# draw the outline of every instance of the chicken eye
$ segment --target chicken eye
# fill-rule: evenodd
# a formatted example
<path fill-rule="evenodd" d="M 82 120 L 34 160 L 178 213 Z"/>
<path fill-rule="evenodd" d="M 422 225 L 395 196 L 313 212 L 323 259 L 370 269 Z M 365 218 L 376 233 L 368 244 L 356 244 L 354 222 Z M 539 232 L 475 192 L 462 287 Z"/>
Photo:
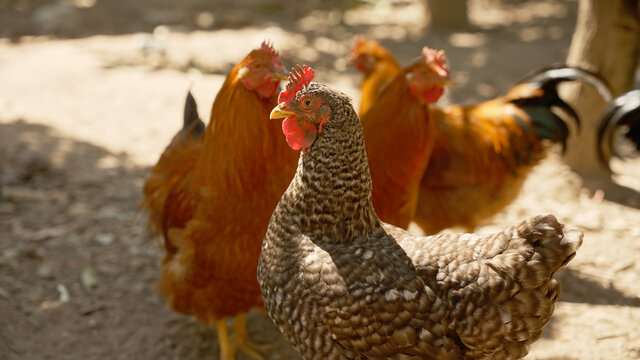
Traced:
<path fill-rule="evenodd" d="M 302 101 L 303 106 L 305 109 L 309 109 L 313 107 L 314 103 L 313 99 L 307 98 Z"/>
<path fill-rule="evenodd" d="M 258 70 L 259 69 L 262 67 L 262 64 L 258 63 L 256 63 L 253 65 L 254 69 Z"/>

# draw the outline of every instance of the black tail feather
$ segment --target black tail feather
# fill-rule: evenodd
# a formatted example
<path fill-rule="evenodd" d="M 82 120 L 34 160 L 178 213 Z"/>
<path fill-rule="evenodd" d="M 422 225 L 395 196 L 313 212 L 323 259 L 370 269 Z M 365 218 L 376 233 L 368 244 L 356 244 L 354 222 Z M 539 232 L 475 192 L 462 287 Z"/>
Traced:
<path fill-rule="evenodd" d="M 640 151 L 640 90 L 632 90 L 621 95 L 612 101 L 602 115 L 598 131 L 597 144 L 599 159 L 608 168 L 610 157 L 616 157 L 623 158 L 620 154 L 616 153 L 614 146 L 617 131 L 625 126 L 629 129 L 624 136 L 635 145 L 636 150 Z"/>
<path fill-rule="evenodd" d="M 581 122 L 576 112 L 571 106 L 561 99 L 558 93 L 558 84 L 569 81 L 579 81 L 594 88 L 606 102 L 611 100 L 611 93 L 605 80 L 595 73 L 576 67 L 570 67 L 562 65 L 544 68 L 526 76 L 521 82 L 533 85 L 542 90 L 542 95 L 513 101 L 530 114 L 532 122 L 539 137 L 562 143 L 564 152 L 566 148 L 566 140 L 570 131 L 565 120 L 550 109 L 554 108 L 561 111 L 571 121 L 575 124 L 577 130 L 580 130 Z"/>
<path fill-rule="evenodd" d="M 183 127 L 183 131 L 191 131 L 194 137 L 199 137 L 203 133 L 205 128 L 204 123 L 200 120 L 197 109 L 197 105 L 193 96 L 190 91 L 188 91 L 185 103 L 184 112 Z"/>
<path fill-rule="evenodd" d="M 612 99 L 610 88 L 606 80 L 599 75 L 593 72 L 577 67 L 562 65 L 554 65 L 536 71 L 526 76 L 520 83 L 539 83 L 542 89 L 546 92 L 557 92 L 557 85 L 562 82 L 571 81 L 579 81 L 590 86 L 599 93 L 605 102 L 609 103 Z"/>
<path fill-rule="evenodd" d="M 563 112 L 565 116 L 573 120 L 576 125 L 577 131 L 581 131 L 581 123 L 579 117 L 572 107 L 571 108 L 568 104 L 558 97 L 552 105 L 557 108 Z M 562 153 L 565 154 L 567 148 L 566 144 L 569 133 L 568 128 L 563 119 L 558 116 L 554 114 L 557 118 L 556 120 L 561 126 L 563 130 L 562 134 L 562 138 L 560 140 L 562 147 Z"/>

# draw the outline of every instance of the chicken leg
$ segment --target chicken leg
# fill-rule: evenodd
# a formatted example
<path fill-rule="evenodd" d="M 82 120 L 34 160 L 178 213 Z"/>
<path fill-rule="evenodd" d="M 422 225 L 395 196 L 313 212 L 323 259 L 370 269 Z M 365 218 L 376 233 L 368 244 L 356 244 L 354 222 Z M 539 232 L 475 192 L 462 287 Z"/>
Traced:
<path fill-rule="evenodd" d="M 219 345 L 220 353 L 220 360 L 234 360 L 234 355 L 232 346 L 229 337 L 227 328 L 226 319 L 222 318 L 215 321 L 215 325 L 217 333 Z"/>
<path fill-rule="evenodd" d="M 264 356 L 260 354 L 260 352 L 269 350 L 274 346 L 270 344 L 257 344 L 253 343 L 249 340 L 246 325 L 246 314 L 240 314 L 235 317 L 233 326 L 234 332 L 231 339 L 235 351 L 238 351 L 255 360 L 265 360 Z"/>

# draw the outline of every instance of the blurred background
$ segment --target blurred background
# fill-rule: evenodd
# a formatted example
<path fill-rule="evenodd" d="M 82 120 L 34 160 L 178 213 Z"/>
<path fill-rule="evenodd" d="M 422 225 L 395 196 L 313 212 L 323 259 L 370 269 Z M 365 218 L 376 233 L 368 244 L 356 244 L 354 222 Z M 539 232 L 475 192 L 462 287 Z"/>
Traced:
<path fill-rule="evenodd" d="M 143 179 L 181 124 L 185 94 L 191 88 L 203 119 L 208 120 L 211 104 L 228 71 L 252 49 L 268 38 L 281 55 L 286 69 L 300 62 L 314 67 L 317 80 L 349 94 L 358 104 L 361 76 L 349 61 L 349 51 L 358 35 L 380 41 L 406 66 L 419 56 L 423 45 L 445 50 L 455 87 L 447 90 L 439 105 L 487 100 L 504 93 L 525 75 L 542 67 L 566 62 L 578 19 L 578 0 L 389 0 L 385 1 L 321 0 L 274 1 L 170 0 L 0 0 L 0 249 L 0 359 L 208 359 L 217 357 L 216 330 L 199 327 L 194 320 L 171 312 L 154 290 L 162 251 L 144 232 L 144 218 L 137 213 Z M 554 212 L 562 221 L 585 229 L 585 243 L 563 278 L 564 293 L 543 339 L 534 345 L 528 359 L 640 359 L 640 220 L 637 192 L 640 188 L 640 161 L 613 162 L 615 187 L 604 190 L 593 186 L 566 165 L 558 151 L 553 153 L 531 174 L 519 198 L 479 232 L 490 232 L 531 214 Z M 265 316 L 254 312 L 248 321 L 252 338 L 277 344 L 268 359 L 297 358 Z M 636 85 L 637 44 L 631 58 L 618 42 L 597 51 L 632 60 L 634 71 L 624 70 L 624 91 Z M 582 1 L 599 9 L 620 1 Z M 637 24 L 621 23 L 631 27 L 637 43 Z"/>

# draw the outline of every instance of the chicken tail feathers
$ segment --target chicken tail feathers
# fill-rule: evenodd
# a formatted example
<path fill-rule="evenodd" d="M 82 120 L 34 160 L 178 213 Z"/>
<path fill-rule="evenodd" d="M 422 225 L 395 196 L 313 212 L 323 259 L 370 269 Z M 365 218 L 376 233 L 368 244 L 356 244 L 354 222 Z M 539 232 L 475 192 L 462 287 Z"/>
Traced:
<path fill-rule="evenodd" d="M 631 151 L 640 152 L 640 90 L 632 90 L 621 95 L 612 101 L 610 103 L 601 116 L 597 138 L 598 155 L 601 162 L 608 167 L 611 157 L 625 158 L 624 154 L 614 146 L 618 137 L 617 134 L 622 133 L 627 144 L 630 144 Z"/>
<path fill-rule="evenodd" d="M 579 81 L 594 88 L 606 102 L 611 100 L 611 93 L 605 80 L 595 73 L 577 67 L 558 66 L 545 68 L 525 77 L 507 96 L 509 100 L 520 107 L 530 115 L 532 124 L 539 138 L 561 143 L 566 150 L 566 142 L 569 132 L 569 128 L 561 116 L 551 109 L 557 109 L 573 122 L 578 130 L 580 129 L 580 120 L 575 110 L 559 97 L 557 88 L 559 83 L 570 81 Z"/>
<path fill-rule="evenodd" d="M 182 132 L 187 132 L 193 137 L 197 138 L 201 137 L 204 132 L 205 127 L 198 114 L 197 105 L 194 98 L 191 93 L 191 91 L 188 91 L 185 103 L 184 112 L 183 125 Z"/>
<path fill-rule="evenodd" d="M 454 309 L 448 315 L 449 322 L 455 323 L 455 332 L 465 347 L 465 359 L 518 359 L 526 356 L 530 344 L 540 338 L 544 327 L 550 320 L 561 291 L 561 283 L 553 276 L 573 259 L 583 240 L 583 232 L 562 224 L 552 215 L 542 215 L 525 220 L 502 232 L 481 237 L 465 236 L 465 242 L 471 242 L 476 263 L 471 263 L 448 274 L 452 282 L 443 281 L 443 287 L 450 286 L 446 297 Z M 472 284 L 457 282 L 458 279 L 475 279 Z"/>
<path fill-rule="evenodd" d="M 551 215 L 546 215 L 542 216 L 537 216 L 526 220 L 515 226 L 513 236 L 526 239 L 543 258 L 539 259 L 549 266 L 551 276 L 557 271 L 564 267 L 575 255 L 576 252 L 582 243 L 583 233 L 578 230 L 559 223 L 555 216 Z"/>
<path fill-rule="evenodd" d="M 190 193 L 179 190 L 179 182 L 190 172 L 198 158 L 204 141 L 204 135 L 205 126 L 199 117 L 195 100 L 189 90 L 185 101 L 183 127 L 179 130 L 165 149 L 143 185 L 143 191 L 144 197 L 138 209 L 147 211 L 149 215 L 148 231 L 152 235 L 164 235 L 167 252 L 175 251 L 174 247 L 166 239 L 169 226 L 168 219 L 178 217 L 167 215 L 176 211 L 182 220 L 188 219 L 188 211 L 193 209 L 185 204 Z"/>
<path fill-rule="evenodd" d="M 595 73 L 581 68 L 562 65 L 547 67 L 537 71 L 525 77 L 520 83 L 538 83 L 544 92 L 554 92 L 557 98 L 557 85 L 562 82 L 571 81 L 579 81 L 586 85 L 588 85 L 598 92 L 605 102 L 610 102 L 612 98 L 611 92 L 606 80 L 599 75 Z"/>
<path fill-rule="evenodd" d="M 500 309 L 500 316 L 505 325 L 505 340 L 514 344 L 530 344 L 541 336 L 543 328 L 549 321 L 561 291 L 561 284 L 554 276 L 556 272 L 564 268 L 575 255 L 583 240 L 583 233 L 576 229 L 559 223 L 553 215 L 545 215 L 532 218 L 524 221 L 512 228 L 513 239 L 509 247 L 530 253 L 524 256 L 528 258 L 522 267 L 509 267 L 509 274 L 518 285 L 519 290 L 503 303 Z M 522 240 L 530 246 L 523 246 Z"/>

